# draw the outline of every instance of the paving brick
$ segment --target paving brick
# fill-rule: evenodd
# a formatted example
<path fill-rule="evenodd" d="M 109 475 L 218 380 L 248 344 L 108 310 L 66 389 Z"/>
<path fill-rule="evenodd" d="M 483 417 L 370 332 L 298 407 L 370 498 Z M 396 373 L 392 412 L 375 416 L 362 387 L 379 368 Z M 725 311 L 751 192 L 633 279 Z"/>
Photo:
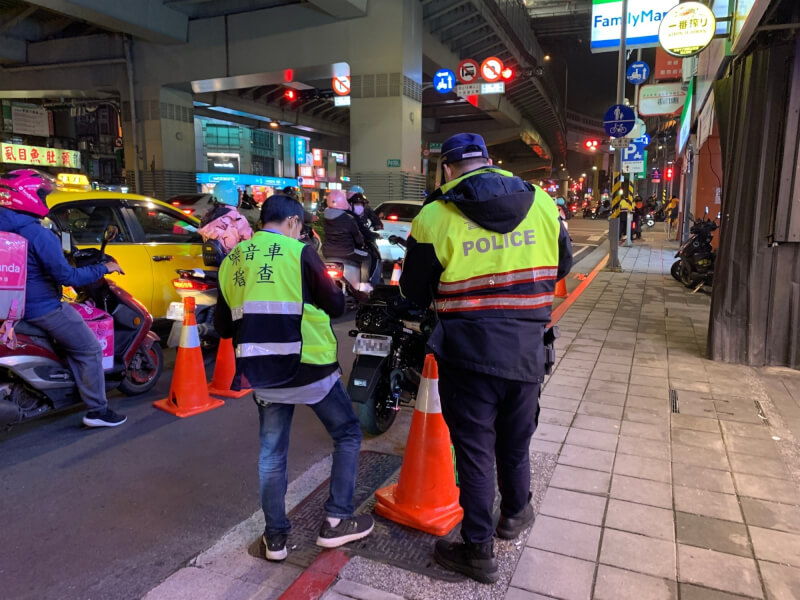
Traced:
<path fill-rule="evenodd" d="M 629 502 L 611 498 L 608 505 L 605 522 L 606 527 L 640 534 L 669 541 L 674 540 L 674 518 L 671 510 Z"/>
<path fill-rule="evenodd" d="M 529 591 L 567 600 L 590 600 L 595 565 L 594 561 L 585 561 L 532 548 L 524 548 L 511 581 L 512 586 Z"/>
<path fill-rule="evenodd" d="M 595 368 L 592 374 L 592 380 L 608 381 L 611 382 L 627 384 L 628 380 L 628 373 L 621 373 Z"/>
<path fill-rule="evenodd" d="M 626 407 L 624 415 L 624 419 L 630 421 L 660 426 L 666 425 L 669 421 L 669 414 L 665 407 L 663 410 L 634 407 Z"/>
<path fill-rule="evenodd" d="M 635 370 L 631 375 L 631 382 L 629 383 L 655 389 L 669 389 L 669 384 L 667 376 L 651 376 L 642 374 Z"/>
<path fill-rule="evenodd" d="M 671 463 L 667 461 L 631 455 L 619 454 L 616 458 L 614 468 L 614 472 L 623 475 L 668 483 L 671 481 Z"/>
<path fill-rule="evenodd" d="M 719 591 L 680 582 L 679 587 L 681 600 L 746 600 L 745 596 L 730 594 L 726 592 Z"/>
<path fill-rule="evenodd" d="M 747 437 L 752 437 L 762 439 L 771 439 L 771 434 L 769 428 L 762 424 L 754 424 L 740 423 L 729 421 L 722 421 L 720 424 L 724 435 L 733 435 Z"/>
<path fill-rule="evenodd" d="M 788 480 L 783 480 L 739 473 L 734 473 L 734 479 L 739 495 L 795 505 L 800 504 L 800 492 L 793 482 Z"/>
<path fill-rule="evenodd" d="M 562 443 L 565 439 L 569 428 L 565 426 L 556 425 L 544 423 L 545 424 L 539 424 L 534 434 L 533 439 L 558 443 Z"/>
<path fill-rule="evenodd" d="M 548 385 L 545 389 L 546 395 L 575 400 L 580 400 L 584 393 L 584 387 L 574 387 L 562 385 Z"/>
<path fill-rule="evenodd" d="M 611 419 L 602 417 L 578 414 L 571 427 L 613 434 L 616 436 L 619 432 L 620 426 L 620 421 L 616 419 Z"/>
<path fill-rule="evenodd" d="M 630 361 L 624 364 L 616 362 L 603 360 L 602 354 L 595 366 L 594 371 L 617 372 L 627 374 L 630 372 L 631 368 Z"/>
<path fill-rule="evenodd" d="M 670 371 L 670 382 L 673 389 L 693 391 L 710 394 L 711 392 L 710 385 L 705 382 L 695 380 L 691 380 L 684 377 L 678 377 L 676 378 L 672 376 L 672 371 Z"/>
<path fill-rule="evenodd" d="M 535 440 L 535 439 L 531 441 L 530 450 L 538 452 L 542 452 L 546 454 L 551 454 L 555 455 L 559 454 L 561 447 L 560 443 L 549 442 L 540 440 Z"/>
<path fill-rule="evenodd" d="M 724 451 L 685 445 L 676 443 L 672 445 L 672 462 L 722 470 L 730 470 L 728 460 Z"/>
<path fill-rule="evenodd" d="M 668 443 L 661 441 L 647 440 L 643 438 L 632 437 L 621 435 L 618 443 L 617 452 L 623 454 L 629 454 L 664 460 L 670 460 L 670 447 Z"/>
<path fill-rule="evenodd" d="M 682 544 L 678 544 L 678 559 L 679 581 L 696 584 L 720 590 L 758 598 L 763 598 L 762 590 L 755 563 L 753 559 L 728 554 Z"/>
<path fill-rule="evenodd" d="M 559 373 L 555 373 L 548 378 L 545 388 L 546 389 L 550 386 L 556 386 L 585 387 L 588 383 L 588 378 L 575 377 L 570 375 Z"/>
<path fill-rule="evenodd" d="M 677 428 L 713 433 L 717 433 L 721 430 L 716 419 L 695 416 L 683 414 L 677 414 L 673 413 L 671 416 L 671 423 L 673 428 Z"/>
<path fill-rule="evenodd" d="M 748 525 L 785 531 L 800 534 L 800 507 L 751 498 L 741 498 L 740 501 L 745 521 Z"/>
<path fill-rule="evenodd" d="M 571 428 L 567 436 L 566 441 L 571 444 L 581 446 L 603 450 L 612 451 L 616 448 L 617 440 L 617 435 L 582 429 Z"/>
<path fill-rule="evenodd" d="M 752 526 L 750 526 L 750 533 L 756 558 L 760 560 L 765 560 L 800 567 L 800 535 Z"/>
<path fill-rule="evenodd" d="M 544 408 L 551 408 L 564 411 L 575 412 L 579 406 L 579 401 L 553 396 L 543 393 L 539 400 L 540 406 Z"/>
<path fill-rule="evenodd" d="M 552 517 L 540 514 L 536 519 L 532 530 L 527 542 L 528 546 L 577 558 L 594 561 L 597 557 L 601 528 L 597 526 Z"/>
<path fill-rule="evenodd" d="M 762 561 L 759 561 L 759 565 L 770 600 L 797 600 L 800 587 L 800 569 L 794 567 Z"/>
<path fill-rule="evenodd" d="M 558 461 L 559 463 L 577 467 L 607 472 L 611 472 L 614 459 L 614 453 L 580 446 L 565 444 L 562 449 Z"/>
<path fill-rule="evenodd" d="M 729 458 L 732 470 L 736 472 L 751 474 L 782 479 L 791 479 L 791 476 L 783 461 L 779 459 L 772 459 L 758 456 L 734 453 L 729 453 Z"/>
<path fill-rule="evenodd" d="M 549 487 L 546 492 L 539 509 L 539 514 L 571 520 L 598 526 L 602 524 L 605 511 L 606 497 L 576 492 Z"/>
<path fill-rule="evenodd" d="M 676 575 L 675 566 L 675 555 L 674 544 L 670 541 L 660 540 L 636 534 L 610 529 L 606 529 L 603 534 L 603 538 L 600 559 L 601 563 L 645 574 L 674 579 Z"/>
<path fill-rule="evenodd" d="M 616 498 L 632 502 L 670 509 L 672 508 L 672 490 L 669 484 L 624 476 L 615 474 L 613 477 L 610 494 L 612 498 Z"/>
<path fill-rule="evenodd" d="M 503 600 L 551 600 L 551 597 L 545 596 L 514 587 L 509 587 Z"/>
<path fill-rule="evenodd" d="M 616 406 L 624 406 L 626 397 L 624 393 L 607 392 L 592 390 L 587 390 L 583 396 L 583 400 L 586 401 L 603 404 L 608 404 Z"/>
<path fill-rule="evenodd" d="M 679 443 L 684 445 L 717 450 L 723 453 L 725 449 L 721 434 L 718 432 L 714 433 L 697 431 L 677 428 L 672 428 L 672 439 L 673 443 Z"/>
<path fill-rule="evenodd" d="M 709 491 L 678 486 L 674 488 L 674 501 L 676 510 L 730 521 L 743 522 L 743 520 L 736 496 Z"/>
<path fill-rule="evenodd" d="M 666 404 L 669 400 L 669 386 L 656 386 L 640 385 L 633 381 L 628 385 L 628 393 L 631 395 L 654 398 L 664 401 L 661 403 Z"/>
<path fill-rule="evenodd" d="M 647 424 L 628 421 L 624 421 L 622 427 L 621 433 L 627 436 L 644 438 L 650 440 L 660 440 L 664 441 L 668 440 L 669 432 L 668 427 L 664 426 L 651 425 Z"/>
<path fill-rule="evenodd" d="M 606 494 L 608 490 L 610 475 L 599 471 L 573 467 L 562 464 L 558 464 L 550 481 L 550 486 L 564 489 L 568 489 L 598 494 Z"/>
<path fill-rule="evenodd" d="M 594 600 L 675 600 L 677 596 L 676 581 L 655 577 L 604 565 L 599 565 L 594 596 Z"/>
<path fill-rule="evenodd" d="M 679 407 L 680 413 L 689 416 L 693 416 L 699 418 L 711 418 L 717 421 L 716 409 L 712 400 L 699 398 L 688 400 L 684 399 L 685 394 L 679 397 Z"/>
<path fill-rule="evenodd" d="M 747 528 L 742 524 L 678 511 L 676 515 L 676 523 L 677 541 L 683 544 L 711 549 L 716 551 L 748 557 L 752 557 L 752 552 L 748 538 Z"/>
<path fill-rule="evenodd" d="M 627 397 L 626 407 L 632 407 L 645 408 L 655 410 L 661 410 L 665 409 L 669 406 L 668 402 L 661 399 L 648 396 L 643 396 L 633 395 L 629 393 Z"/>
<path fill-rule="evenodd" d="M 578 409 L 578 414 L 584 414 L 592 416 L 596 416 L 613 419 L 621 419 L 623 411 L 623 406 L 611 405 L 607 404 L 595 403 L 584 400 L 581 403 Z"/>
<path fill-rule="evenodd" d="M 776 444 L 772 439 L 766 438 L 758 438 L 748 437 L 726 434 L 724 438 L 727 447 L 729 451 L 737 454 L 757 456 L 773 459 L 780 459 L 780 453 Z"/>
<path fill-rule="evenodd" d="M 674 485 L 707 490 L 729 494 L 735 494 L 735 490 L 731 473 L 720 470 L 710 469 L 677 463 L 673 463 L 672 470 Z"/>
<path fill-rule="evenodd" d="M 539 419 L 539 425 L 544 424 L 551 424 L 565 426 L 569 426 L 574 418 L 574 413 L 570 411 L 565 411 L 553 409 L 542 408 L 540 412 Z"/>
<path fill-rule="evenodd" d="M 627 383 L 617 382 L 598 379 L 593 378 L 589 383 L 587 387 L 587 391 L 598 392 L 606 392 L 614 394 L 625 395 L 628 387 Z"/>

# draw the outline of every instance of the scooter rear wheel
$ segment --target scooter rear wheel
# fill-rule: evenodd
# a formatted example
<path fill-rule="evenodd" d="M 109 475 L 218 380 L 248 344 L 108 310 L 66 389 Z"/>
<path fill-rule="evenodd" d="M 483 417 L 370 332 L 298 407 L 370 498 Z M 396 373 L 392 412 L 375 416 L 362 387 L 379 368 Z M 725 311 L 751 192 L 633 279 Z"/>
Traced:
<path fill-rule="evenodd" d="M 390 392 L 391 380 L 391 375 L 387 374 L 381 377 L 367 401 L 363 403 L 357 402 L 352 403 L 364 432 L 373 435 L 379 435 L 387 431 L 392 426 L 398 412 L 393 407 L 394 401 Z"/>
<path fill-rule="evenodd" d="M 148 365 L 145 359 L 145 351 L 141 346 L 137 351 L 133 358 L 129 369 L 119 387 L 120 391 L 129 396 L 133 396 L 145 393 L 151 390 L 156 384 L 163 370 L 164 364 L 163 353 L 160 344 L 154 342 L 148 352 L 148 356 L 153 363 L 152 367 Z"/>
<path fill-rule="evenodd" d="M 672 277 L 678 282 L 682 282 L 680 277 L 681 265 L 682 261 L 680 259 L 672 264 L 670 271 Z"/>

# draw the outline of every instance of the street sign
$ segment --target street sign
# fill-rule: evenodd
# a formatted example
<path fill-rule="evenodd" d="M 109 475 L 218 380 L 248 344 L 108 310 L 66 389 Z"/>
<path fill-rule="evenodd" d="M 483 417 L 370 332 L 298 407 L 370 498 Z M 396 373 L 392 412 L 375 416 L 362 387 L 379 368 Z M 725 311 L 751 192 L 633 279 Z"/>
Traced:
<path fill-rule="evenodd" d="M 631 84 L 636 85 L 642 84 L 649 78 L 650 72 L 650 67 L 644 62 L 638 61 L 631 64 L 627 69 L 626 75 L 627 79 Z"/>
<path fill-rule="evenodd" d="M 465 59 L 460 62 L 457 69 L 457 80 L 463 84 L 469 84 L 474 82 L 479 76 L 479 65 L 474 59 Z"/>
<path fill-rule="evenodd" d="M 332 78 L 332 86 L 334 91 L 337 95 L 344 96 L 349 95 L 351 86 L 350 77 L 348 76 L 340 76 Z"/>
<path fill-rule="evenodd" d="M 676 114 L 680 112 L 685 103 L 687 92 L 682 87 L 681 81 L 672 83 L 662 83 L 640 86 L 639 91 L 638 106 L 639 114 L 643 116 L 659 116 Z"/>
<path fill-rule="evenodd" d="M 634 140 L 632 140 L 627 147 L 622 149 L 622 171 L 626 173 L 638 173 L 644 170 L 644 145 Z"/>
<path fill-rule="evenodd" d="M 480 84 L 480 90 L 479 95 L 497 94 L 505 93 L 505 82 L 499 81 L 501 82 L 487 83 Z"/>
<path fill-rule="evenodd" d="M 630 142 L 630 139 L 625 137 L 618 138 L 611 138 L 610 143 L 611 147 L 617 149 L 622 148 L 626 148 Z"/>
<path fill-rule="evenodd" d="M 670 10 L 661 21 L 659 29 L 659 43 L 666 52 L 674 56 L 687 57 L 696 55 L 710 44 L 716 32 L 716 18 L 711 9 L 699 2 L 683 2 Z"/>
<path fill-rule="evenodd" d="M 334 106 L 338 107 L 347 106 L 351 106 L 351 98 L 348 94 L 348 96 L 334 96 Z"/>
<path fill-rule="evenodd" d="M 637 117 L 633 129 L 625 136 L 632 139 L 637 139 L 646 133 L 646 126 L 643 120 Z"/>
<path fill-rule="evenodd" d="M 645 133 L 644 135 L 643 135 L 634 141 L 641 143 L 645 146 L 649 146 L 651 139 L 649 135 Z"/>
<path fill-rule="evenodd" d="M 401 159 L 387 159 L 387 167 L 393 168 L 400 167 L 401 165 Z"/>
<path fill-rule="evenodd" d="M 482 63 L 480 72 L 484 80 L 491 83 L 497 81 L 501 78 L 503 69 L 503 63 L 498 57 L 488 57 Z"/>
<path fill-rule="evenodd" d="M 604 117 L 604 128 L 607 134 L 612 137 L 625 137 L 633 128 L 635 124 L 636 116 L 632 108 L 619 104 L 609 108 Z"/>
<path fill-rule="evenodd" d="M 445 94 L 451 92 L 455 86 L 455 82 L 456 78 L 454 73 L 448 69 L 439 69 L 435 74 L 433 78 L 433 85 L 435 90 L 440 93 Z"/>
<path fill-rule="evenodd" d="M 493 83 L 477 83 L 461 85 L 456 85 L 455 90 L 456 94 L 461 97 L 464 97 L 476 95 L 501 94 L 505 92 L 505 82 L 495 82 Z"/>

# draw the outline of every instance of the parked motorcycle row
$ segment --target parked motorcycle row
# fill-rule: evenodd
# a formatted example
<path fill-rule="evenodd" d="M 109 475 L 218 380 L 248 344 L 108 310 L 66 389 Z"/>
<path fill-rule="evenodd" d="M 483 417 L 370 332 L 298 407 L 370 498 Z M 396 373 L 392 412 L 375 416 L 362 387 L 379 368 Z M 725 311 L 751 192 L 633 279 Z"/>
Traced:
<path fill-rule="evenodd" d="M 718 228 L 717 220 L 708 218 L 708 207 L 705 208 L 705 216 L 701 219 L 692 222 L 690 230 L 690 237 L 684 242 L 675 255 L 676 260 L 671 267 L 671 276 L 687 287 L 697 290 L 712 285 L 716 253 L 712 247 L 713 232 Z"/>

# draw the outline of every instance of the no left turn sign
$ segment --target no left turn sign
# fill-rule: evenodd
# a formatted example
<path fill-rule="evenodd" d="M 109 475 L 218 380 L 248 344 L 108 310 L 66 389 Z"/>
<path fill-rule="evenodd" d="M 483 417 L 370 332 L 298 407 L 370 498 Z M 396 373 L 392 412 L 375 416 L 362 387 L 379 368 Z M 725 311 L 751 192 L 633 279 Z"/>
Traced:
<path fill-rule="evenodd" d="M 474 59 L 465 59 L 459 63 L 456 74 L 459 81 L 463 84 L 473 83 L 479 77 L 479 65 Z"/>
<path fill-rule="evenodd" d="M 334 77 L 332 81 L 332 86 L 335 93 L 341 96 L 345 96 L 350 94 L 351 85 L 349 76 L 341 76 L 337 77 Z"/>
<path fill-rule="evenodd" d="M 503 70 L 503 63 L 498 57 L 489 57 L 482 62 L 481 67 L 481 75 L 486 82 L 493 82 L 497 81 L 501 78 L 501 74 Z"/>

